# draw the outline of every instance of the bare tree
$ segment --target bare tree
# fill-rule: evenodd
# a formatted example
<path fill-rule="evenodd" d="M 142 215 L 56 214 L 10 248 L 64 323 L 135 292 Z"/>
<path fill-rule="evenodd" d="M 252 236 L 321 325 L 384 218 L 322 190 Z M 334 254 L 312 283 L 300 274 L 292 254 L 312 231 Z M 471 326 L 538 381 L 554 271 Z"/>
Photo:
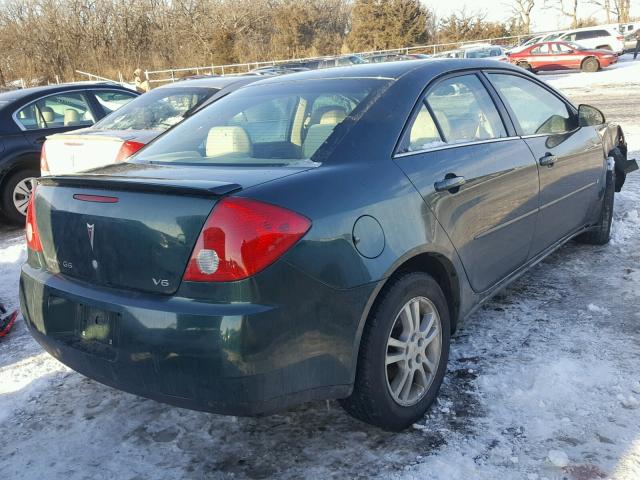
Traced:
<path fill-rule="evenodd" d="M 563 15 L 571 19 L 571 28 L 576 28 L 579 22 L 578 17 L 578 10 L 579 0 L 552 0 L 549 2 L 545 0 L 545 4 L 550 3 L 552 7 L 559 11 Z"/>
<path fill-rule="evenodd" d="M 513 15 L 517 19 L 518 23 L 521 28 L 523 33 L 530 33 L 531 17 L 531 13 L 535 5 L 535 0 L 514 0 L 511 6 Z"/>
<path fill-rule="evenodd" d="M 611 6 L 611 0 L 589 0 L 589 2 L 587 3 L 597 6 L 599 6 L 602 10 L 606 17 L 606 23 L 608 24 L 612 23 L 611 20 L 612 9 Z"/>
<path fill-rule="evenodd" d="M 617 17 L 618 23 L 628 23 L 630 20 L 630 12 L 631 0 L 613 0 L 613 10 Z"/>

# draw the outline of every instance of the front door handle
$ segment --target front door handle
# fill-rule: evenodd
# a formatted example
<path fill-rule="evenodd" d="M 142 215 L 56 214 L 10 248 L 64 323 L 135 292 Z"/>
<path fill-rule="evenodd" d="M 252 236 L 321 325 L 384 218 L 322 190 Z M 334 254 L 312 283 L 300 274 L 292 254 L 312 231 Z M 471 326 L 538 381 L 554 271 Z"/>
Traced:
<path fill-rule="evenodd" d="M 436 191 L 440 192 L 444 191 L 448 191 L 452 193 L 456 193 L 460 186 L 464 185 L 466 182 L 465 178 L 460 176 L 451 176 L 447 175 L 445 179 L 435 182 L 434 187 Z"/>
<path fill-rule="evenodd" d="M 551 167 L 556 163 L 558 159 L 557 156 L 553 155 L 554 154 L 547 153 L 547 154 L 539 159 L 540 165 L 542 166 L 546 166 Z"/>

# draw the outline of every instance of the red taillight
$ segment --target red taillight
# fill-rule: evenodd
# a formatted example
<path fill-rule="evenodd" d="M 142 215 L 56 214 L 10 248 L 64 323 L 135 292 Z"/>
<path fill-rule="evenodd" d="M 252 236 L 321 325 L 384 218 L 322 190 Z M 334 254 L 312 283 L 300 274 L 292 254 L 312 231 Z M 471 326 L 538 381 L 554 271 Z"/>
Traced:
<path fill-rule="evenodd" d="M 47 159 L 46 152 L 46 141 L 42 145 L 40 161 L 41 176 L 45 176 L 50 174 L 50 171 Z"/>
<path fill-rule="evenodd" d="M 241 198 L 227 198 L 217 204 L 207 220 L 198 239 L 184 275 L 184 281 L 215 282 L 236 281 L 252 276 L 273 263 L 299 240 L 310 229 L 311 223 L 307 218 L 283 208 L 253 200 Z"/>
<path fill-rule="evenodd" d="M 116 158 L 116 162 L 122 162 L 132 155 L 140 149 L 146 144 L 134 141 L 125 141 L 122 145 L 120 149 Z"/>
<path fill-rule="evenodd" d="M 43 252 L 36 221 L 35 201 L 36 187 L 34 184 L 28 204 L 26 218 L 26 231 L 27 247 L 36 252 Z"/>

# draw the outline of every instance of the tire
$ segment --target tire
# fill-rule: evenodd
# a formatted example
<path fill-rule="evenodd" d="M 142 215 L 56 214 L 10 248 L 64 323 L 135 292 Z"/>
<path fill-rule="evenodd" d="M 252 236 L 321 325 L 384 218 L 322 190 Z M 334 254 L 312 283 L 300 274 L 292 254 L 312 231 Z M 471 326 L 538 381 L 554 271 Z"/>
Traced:
<path fill-rule="evenodd" d="M 30 179 L 38 178 L 41 173 L 37 170 L 32 170 L 26 169 L 17 171 L 10 176 L 5 183 L 1 193 L 1 208 L 8 221 L 16 224 L 25 222 L 26 206 L 31 192 Z"/>
<path fill-rule="evenodd" d="M 344 409 L 357 419 L 389 431 L 401 431 L 421 419 L 436 398 L 446 371 L 450 341 L 450 318 L 446 299 L 437 282 L 430 276 L 424 273 L 409 273 L 389 281 L 374 305 L 363 331 L 360 347 L 354 389 L 350 397 L 339 401 Z M 405 331 L 407 324 L 417 325 L 408 318 L 419 318 L 423 321 L 417 334 L 415 328 Z M 406 316 L 402 313 L 407 305 L 411 313 L 415 304 L 420 314 Z M 439 323 L 439 334 L 435 332 Z M 405 342 L 397 338 L 410 340 Z M 399 393 L 392 393 L 393 388 Z M 400 357 L 404 359 L 393 362 Z"/>
<path fill-rule="evenodd" d="M 587 72 L 591 73 L 596 72 L 600 70 L 600 66 L 599 62 L 596 58 L 592 57 L 589 57 L 584 60 L 583 61 L 581 65 L 581 69 L 583 72 Z"/>
<path fill-rule="evenodd" d="M 615 191 L 615 169 L 607 172 L 607 180 L 600 218 L 596 227 L 592 230 L 584 233 L 576 237 L 576 240 L 581 243 L 595 245 L 604 245 L 609 243 L 613 214 Z"/>

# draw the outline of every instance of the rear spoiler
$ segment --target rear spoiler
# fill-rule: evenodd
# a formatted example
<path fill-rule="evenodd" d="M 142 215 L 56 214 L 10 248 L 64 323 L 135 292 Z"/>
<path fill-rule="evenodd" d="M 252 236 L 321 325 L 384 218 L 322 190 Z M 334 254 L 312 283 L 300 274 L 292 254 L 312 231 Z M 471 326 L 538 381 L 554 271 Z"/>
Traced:
<path fill-rule="evenodd" d="M 93 189 L 161 193 L 166 193 L 206 197 L 217 197 L 225 195 L 241 190 L 242 186 L 235 183 L 201 180 L 187 180 L 150 178 L 91 175 L 65 175 L 63 176 L 46 176 L 38 179 L 39 184 L 45 186 L 61 186 Z"/>

